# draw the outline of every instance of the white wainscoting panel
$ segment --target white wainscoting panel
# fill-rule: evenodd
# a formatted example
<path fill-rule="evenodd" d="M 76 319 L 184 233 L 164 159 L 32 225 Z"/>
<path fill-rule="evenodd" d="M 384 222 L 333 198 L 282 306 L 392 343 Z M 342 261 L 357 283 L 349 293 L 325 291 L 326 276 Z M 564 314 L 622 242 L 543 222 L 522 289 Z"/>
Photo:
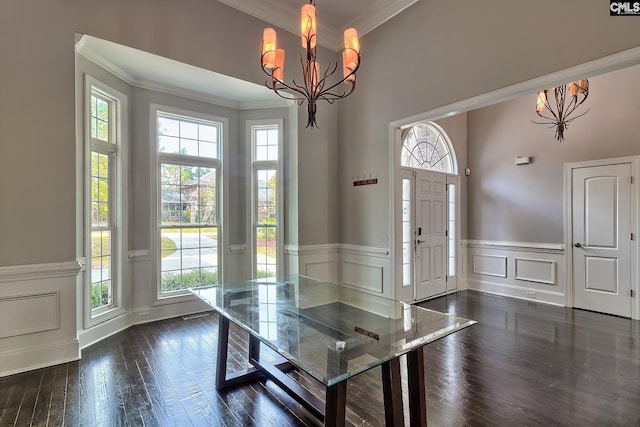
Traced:
<path fill-rule="evenodd" d="M 55 291 L 51 292 L 25 295 L 19 295 L 7 297 L 0 297 L 0 338 L 4 338 L 14 336 L 59 329 L 59 293 Z M 26 313 L 30 314 L 27 316 L 23 315 Z"/>
<path fill-rule="evenodd" d="M 77 261 L 37 264 L 0 267 L 0 376 L 3 376 L 75 360 L 80 356 L 77 335 L 76 296 L 76 280 L 80 267 Z"/>
<path fill-rule="evenodd" d="M 287 245 L 285 248 L 285 253 L 288 258 L 288 271 L 291 273 L 297 273 L 320 280 L 332 283 L 339 283 L 339 244 L 324 244 L 322 245 L 307 245 L 303 246 Z"/>
<path fill-rule="evenodd" d="M 468 288 L 485 292 L 560 305 L 564 305 L 564 297 L 567 286 L 558 279 L 564 277 L 565 255 L 563 245 L 557 244 L 469 240 L 463 243 L 467 252 L 468 266 L 467 282 Z"/>
<path fill-rule="evenodd" d="M 395 290 L 391 284 L 390 263 L 389 250 L 385 248 L 380 248 L 346 244 L 340 245 L 340 284 L 375 294 L 393 298 Z"/>
<path fill-rule="evenodd" d="M 350 261 L 343 261 L 342 268 L 342 282 L 345 284 L 371 291 L 378 293 L 382 293 L 384 289 L 384 278 L 383 273 L 384 271 L 382 266 Z"/>
<path fill-rule="evenodd" d="M 489 276 L 502 277 L 507 277 L 507 257 L 500 255 L 473 254 L 473 273 Z"/>
<path fill-rule="evenodd" d="M 556 284 L 555 274 L 556 264 L 554 260 L 544 260 L 518 257 L 514 257 L 515 265 L 515 274 L 514 276 L 516 280 L 534 282 L 552 285 Z"/>

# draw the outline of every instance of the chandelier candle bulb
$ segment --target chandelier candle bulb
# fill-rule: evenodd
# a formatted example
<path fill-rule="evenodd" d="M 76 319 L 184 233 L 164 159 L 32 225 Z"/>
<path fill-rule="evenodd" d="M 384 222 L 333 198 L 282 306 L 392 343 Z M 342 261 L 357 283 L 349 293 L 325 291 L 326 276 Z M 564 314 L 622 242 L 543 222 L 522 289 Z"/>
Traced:
<path fill-rule="evenodd" d="M 344 31 L 344 46 L 346 55 L 346 59 L 344 63 L 345 66 L 349 66 L 352 64 L 357 64 L 359 60 L 358 57 L 360 50 L 360 44 L 357 32 L 354 28 L 350 28 Z M 343 57 L 344 60 L 344 54 Z"/>
<path fill-rule="evenodd" d="M 262 55 L 262 65 L 265 67 L 270 69 L 274 67 L 275 63 L 276 51 L 276 31 L 272 28 L 265 28 L 263 32 Z"/>
<path fill-rule="evenodd" d="M 273 77 L 283 82 L 284 78 L 284 72 L 285 50 L 283 49 L 276 49 L 275 54 L 275 62 L 273 70 Z"/>
<path fill-rule="evenodd" d="M 345 83 L 349 84 L 351 82 L 355 81 L 355 74 L 351 74 L 354 69 L 355 69 L 356 63 L 352 61 L 350 61 L 350 57 L 347 50 L 344 50 L 342 55 L 343 57 L 343 75 L 345 79 Z"/>
<path fill-rule="evenodd" d="M 310 48 L 314 48 L 316 45 L 316 13 L 315 6 L 310 3 L 302 6 L 301 11 L 301 26 L 302 46 L 307 49 L 308 43 Z"/>
<path fill-rule="evenodd" d="M 540 113 L 545 109 L 546 96 L 546 92 L 539 92 L 537 101 L 536 110 L 539 114 Z"/>

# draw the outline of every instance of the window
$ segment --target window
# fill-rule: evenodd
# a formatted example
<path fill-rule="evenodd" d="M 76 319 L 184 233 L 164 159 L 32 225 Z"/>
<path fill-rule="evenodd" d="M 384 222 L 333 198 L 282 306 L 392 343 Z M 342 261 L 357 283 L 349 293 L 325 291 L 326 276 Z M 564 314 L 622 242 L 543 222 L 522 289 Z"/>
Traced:
<path fill-rule="evenodd" d="M 445 132 L 438 126 L 430 122 L 416 125 L 410 128 L 403 130 L 403 140 L 401 152 L 401 165 L 407 167 L 430 170 L 446 173 L 457 174 L 456 163 L 453 150 L 451 148 L 451 144 Z"/>
<path fill-rule="evenodd" d="M 88 258 L 86 303 L 87 309 L 85 318 L 88 324 L 98 317 L 103 317 L 122 305 L 122 291 L 125 263 L 125 195 L 126 167 L 125 162 L 126 144 L 123 118 L 126 107 L 126 96 L 87 75 L 85 79 L 86 85 L 85 101 L 86 167 L 85 183 L 86 253 Z"/>
<path fill-rule="evenodd" d="M 221 151 L 223 123 L 212 118 L 194 117 L 185 112 L 176 113 L 168 110 L 156 110 L 158 177 L 158 194 L 159 240 L 158 246 L 160 278 L 160 294 L 165 296 L 183 292 L 191 287 L 202 286 L 218 283 L 220 259 L 218 248 L 220 240 L 220 217 Z"/>
<path fill-rule="evenodd" d="M 448 202 L 447 210 L 448 220 L 447 229 L 448 233 L 447 237 L 448 243 L 448 276 L 451 277 L 456 276 L 456 223 L 455 219 L 456 213 L 455 207 L 456 195 L 456 188 L 455 184 L 448 183 L 447 186 L 447 194 Z"/>
<path fill-rule="evenodd" d="M 412 189 L 411 184 L 412 180 L 404 177 L 402 180 L 402 287 L 411 286 L 413 278 L 411 269 L 412 245 L 413 236 L 412 229 L 412 220 L 411 216 L 412 212 L 411 199 Z"/>
<path fill-rule="evenodd" d="M 281 188 L 279 167 L 282 149 L 281 123 L 265 122 L 251 122 L 250 130 L 252 161 L 252 189 L 253 259 L 253 275 L 259 278 L 277 276 L 279 271 L 281 240 L 280 233 L 280 214 Z"/>

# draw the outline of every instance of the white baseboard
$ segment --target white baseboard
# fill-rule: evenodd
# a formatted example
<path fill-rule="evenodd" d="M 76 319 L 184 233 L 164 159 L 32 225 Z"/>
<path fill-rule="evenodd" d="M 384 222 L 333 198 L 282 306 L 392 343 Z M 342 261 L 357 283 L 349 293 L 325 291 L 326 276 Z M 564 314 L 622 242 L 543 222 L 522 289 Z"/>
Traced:
<path fill-rule="evenodd" d="M 69 341 L 40 346 L 27 348 L 23 348 L 13 351 L 0 353 L 0 377 L 10 375 L 60 364 L 75 361 L 80 359 L 80 352 L 78 339 Z"/>
<path fill-rule="evenodd" d="M 536 289 L 507 284 L 493 282 L 484 280 L 468 279 L 468 289 L 498 295 L 511 297 L 531 301 L 562 306 L 564 306 L 564 294 L 559 292 Z"/>

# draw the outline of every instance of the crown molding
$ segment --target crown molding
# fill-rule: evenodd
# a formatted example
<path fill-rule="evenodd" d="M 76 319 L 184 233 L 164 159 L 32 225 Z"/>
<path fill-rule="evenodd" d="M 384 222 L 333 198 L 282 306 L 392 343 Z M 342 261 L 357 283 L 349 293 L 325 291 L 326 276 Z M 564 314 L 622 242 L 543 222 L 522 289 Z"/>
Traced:
<path fill-rule="evenodd" d="M 353 27 L 357 29 L 360 35 L 363 36 L 376 28 L 417 2 L 419 0 L 378 0 L 375 4 L 367 8 L 361 15 L 357 17 L 350 23 L 349 27 Z"/>
<path fill-rule="evenodd" d="M 76 44 L 76 52 L 90 61 L 94 63 L 129 84 L 133 84 L 135 78 L 131 75 L 87 46 L 83 40 L 82 40 Z"/>
<path fill-rule="evenodd" d="M 294 105 L 294 101 L 282 99 L 254 101 L 240 101 L 232 100 L 214 95 L 183 88 L 155 81 L 144 79 L 135 79 L 131 84 L 136 87 L 176 96 L 178 96 L 193 100 L 196 100 L 225 107 L 239 110 L 258 109 L 279 108 Z"/>

